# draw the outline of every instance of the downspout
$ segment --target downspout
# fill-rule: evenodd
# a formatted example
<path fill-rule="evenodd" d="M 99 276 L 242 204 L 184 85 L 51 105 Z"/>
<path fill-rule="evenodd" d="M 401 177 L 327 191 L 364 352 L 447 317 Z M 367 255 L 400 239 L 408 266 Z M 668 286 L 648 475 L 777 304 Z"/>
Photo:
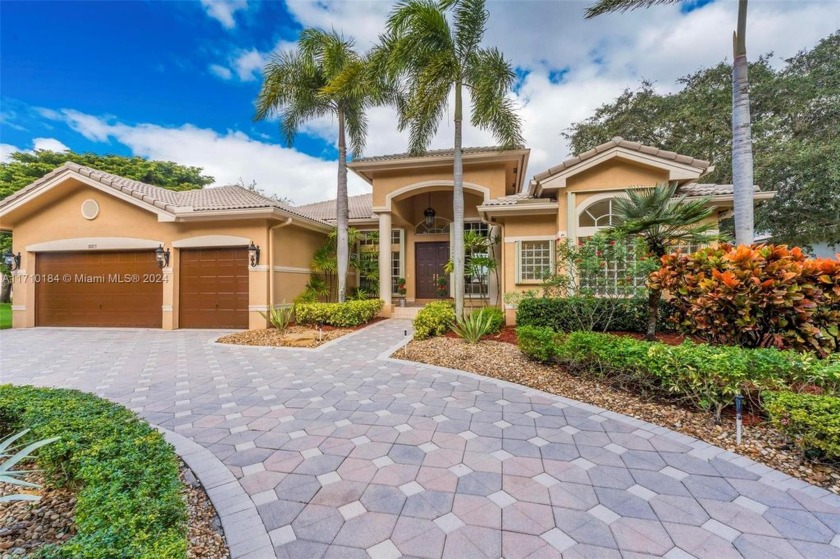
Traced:
<path fill-rule="evenodd" d="M 285 221 L 269 228 L 268 232 L 269 264 L 269 279 L 268 283 L 269 297 L 269 312 L 274 311 L 274 263 L 273 232 L 278 229 L 291 225 L 293 218 L 289 216 Z"/>

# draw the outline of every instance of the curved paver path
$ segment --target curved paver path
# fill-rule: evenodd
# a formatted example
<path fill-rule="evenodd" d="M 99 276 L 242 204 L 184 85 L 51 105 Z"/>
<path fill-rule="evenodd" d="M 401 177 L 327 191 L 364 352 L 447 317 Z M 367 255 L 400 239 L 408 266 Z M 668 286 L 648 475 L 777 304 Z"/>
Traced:
<path fill-rule="evenodd" d="M 207 470 L 208 484 L 224 488 L 210 494 L 223 517 L 234 557 L 503 557 L 710 557 L 840 557 L 840 499 L 822 490 L 688 437 L 610 412 L 529 389 L 465 373 L 386 358 L 403 339 L 408 322 L 387 321 L 316 350 L 245 348 L 212 344 L 213 332 L 189 331 L 29 329 L 0 333 L 2 381 L 71 387 L 95 392 L 135 409 L 150 422 L 178 434 L 179 449 Z"/>

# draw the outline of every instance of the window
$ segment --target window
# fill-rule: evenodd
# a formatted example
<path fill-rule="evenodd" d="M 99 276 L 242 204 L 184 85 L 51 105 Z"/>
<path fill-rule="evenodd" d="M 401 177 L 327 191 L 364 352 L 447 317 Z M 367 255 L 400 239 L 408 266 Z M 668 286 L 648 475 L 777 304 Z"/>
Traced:
<path fill-rule="evenodd" d="M 554 242 L 550 240 L 536 240 L 532 241 L 517 241 L 517 262 L 518 266 L 517 281 L 520 283 L 542 281 L 546 275 L 551 273 L 553 269 L 554 259 Z"/>
<path fill-rule="evenodd" d="M 420 222 L 415 228 L 415 234 L 418 235 L 444 234 L 448 234 L 450 230 L 450 222 L 444 218 L 436 217 L 434 224 L 430 227 L 425 224 L 425 220 Z"/>
<path fill-rule="evenodd" d="M 489 257 L 488 248 L 485 244 L 472 247 L 468 241 L 466 248 L 465 287 L 465 295 L 469 297 L 481 297 L 487 294 L 489 290 L 489 271 L 487 266 L 478 266 L 473 263 L 473 259 L 485 259 Z M 465 236 L 471 232 L 483 239 L 489 238 L 490 232 L 490 228 L 489 224 L 482 222 L 464 222 L 464 228 Z"/>
<path fill-rule="evenodd" d="M 369 293 L 379 293 L 379 287 L 378 271 L 379 245 L 379 233 L 375 230 L 360 231 L 357 247 L 357 252 L 360 275 L 359 286 Z M 392 229 L 391 236 L 391 277 L 392 293 L 396 294 L 397 279 L 401 277 L 403 268 L 402 255 L 402 229 Z M 369 275 L 365 273 L 366 269 L 374 273 Z"/>
<path fill-rule="evenodd" d="M 604 250 L 598 271 L 593 273 L 578 273 L 579 287 L 597 296 L 640 296 L 644 294 L 646 289 L 646 281 L 650 271 L 649 266 L 645 264 L 644 247 L 637 239 L 626 239 L 624 246 L 616 245 L 614 250 Z M 579 243 L 587 243 L 589 238 L 579 239 Z"/>
<path fill-rule="evenodd" d="M 613 211 L 613 198 L 601 200 L 594 203 L 585 208 L 579 217 L 578 226 L 581 228 L 605 228 L 617 224 Z"/>

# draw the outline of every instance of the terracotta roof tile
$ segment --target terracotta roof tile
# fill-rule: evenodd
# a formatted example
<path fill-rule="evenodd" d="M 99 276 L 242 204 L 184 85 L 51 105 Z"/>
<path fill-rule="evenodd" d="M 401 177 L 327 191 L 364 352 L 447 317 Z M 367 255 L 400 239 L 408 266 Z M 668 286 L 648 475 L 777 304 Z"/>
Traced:
<path fill-rule="evenodd" d="M 429 150 L 422 154 L 418 155 L 414 155 L 410 153 L 402 153 L 363 157 L 353 159 L 352 163 L 373 162 L 395 160 L 410 158 L 414 158 L 445 157 L 454 155 L 454 149 L 442 149 L 440 150 Z M 467 154 L 490 152 L 499 152 L 505 150 L 500 146 L 485 146 L 483 147 L 466 147 L 462 148 L 462 153 Z"/>
<path fill-rule="evenodd" d="M 734 191 L 733 185 L 728 184 L 691 183 L 680 186 L 677 191 L 677 194 L 689 196 L 712 196 L 731 195 Z M 758 185 L 754 185 L 753 192 L 762 192 Z"/>
<path fill-rule="evenodd" d="M 334 222 L 336 219 L 336 200 L 333 199 L 296 207 L 296 209 L 310 216 L 315 219 Z M 349 211 L 349 219 L 364 219 L 376 217 L 372 210 L 372 197 L 370 193 L 348 197 Z"/>

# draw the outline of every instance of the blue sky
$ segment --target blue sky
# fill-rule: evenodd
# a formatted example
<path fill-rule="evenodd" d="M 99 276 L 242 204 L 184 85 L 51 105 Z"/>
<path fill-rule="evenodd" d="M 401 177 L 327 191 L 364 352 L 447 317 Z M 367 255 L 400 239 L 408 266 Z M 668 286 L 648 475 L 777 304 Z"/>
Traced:
<path fill-rule="evenodd" d="M 384 0 L 288 0 L 284 1 L 234 0 L 82 2 L 28 2 L 3 0 L 0 11 L 0 158 L 13 151 L 40 148 L 131 154 L 201 166 L 221 184 L 255 180 L 262 187 L 302 203 L 330 197 L 335 185 L 334 123 L 329 118 L 306 124 L 292 149 L 282 145 L 274 122 L 252 123 L 253 101 L 261 85 L 261 68 L 274 51 L 291 47 L 303 26 L 332 27 L 355 36 L 360 50 L 369 49 L 382 31 L 391 3 Z M 655 81 L 662 90 L 672 89 L 676 78 L 729 56 L 736 5 L 732 0 L 691 0 L 679 5 L 584 20 L 585 0 L 555 2 L 488 0 L 490 19 L 484 43 L 500 47 L 516 68 L 521 79 L 512 95 L 522 114 L 525 139 L 532 150 L 530 175 L 557 163 L 569 154 L 559 133 L 644 77 Z M 791 55 L 840 27 L 840 13 L 834 0 L 751 1 L 748 46 L 752 55 L 774 50 L 779 57 Z M 394 128 L 395 116 L 391 108 L 371 111 L 367 154 L 404 151 L 406 137 Z M 491 145 L 494 140 L 485 131 L 466 129 L 466 144 Z M 452 131 L 448 121 L 442 124 L 431 147 L 449 147 Z M 351 192 L 360 193 L 370 188 L 351 176 Z"/>

